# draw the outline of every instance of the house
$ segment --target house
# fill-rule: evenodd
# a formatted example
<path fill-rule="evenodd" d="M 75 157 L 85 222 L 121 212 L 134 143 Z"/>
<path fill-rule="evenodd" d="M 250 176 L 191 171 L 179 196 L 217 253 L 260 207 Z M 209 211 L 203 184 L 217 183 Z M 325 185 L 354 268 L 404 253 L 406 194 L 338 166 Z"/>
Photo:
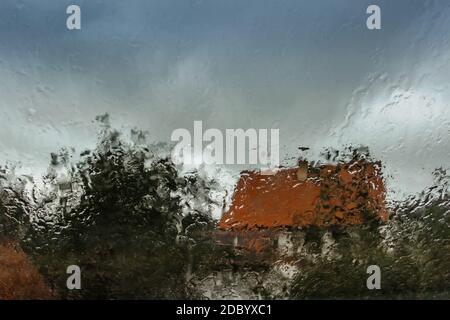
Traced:
<path fill-rule="evenodd" d="M 263 175 L 258 172 L 246 171 L 242 173 L 235 190 L 229 210 L 224 213 L 219 223 L 219 229 L 226 230 L 253 229 L 257 228 L 296 227 L 340 225 L 352 225 L 364 223 L 366 214 L 373 214 L 382 220 L 387 220 L 387 213 L 385 207 L 385 190 L 381 174 L 381 163 L 362 160 L 355 160 L 347 163 L 335 165 L 324 165 L 317 167 L 308 166 L 306 170 L 302 167 L 282 169 L 273 175 Z"/>
<path fill-rule="evenodd" d="M 269 246 L 282 246 L 284 251 L 291 252 L 296 250 L 292 244 L 291 238 L 297 236 L 291 232 L 285 231 L 303 229 L 312 226 L 320 228 L 326 228 L 332 226 L 349 226 L 367 223 L 372 219 L 387 221 L 387 212 L 385 206 L 385 189 L 382 178 L 380 162 L 371 162 L 364 159 L 354 159 L 350 162 L 333 165 L 312 166 L 305 162 L 294 168 L 283 168 L 273 175 L 265 175 L 255 171 L 244 171 L 236 185 L 231 204 L 220 220 L 217 237 L 221 243 L 231 243 L 236 247 L 243 247 L 256 252 L 261 252 Z M 276 239 L 275 243 L 271 240 Z"/>

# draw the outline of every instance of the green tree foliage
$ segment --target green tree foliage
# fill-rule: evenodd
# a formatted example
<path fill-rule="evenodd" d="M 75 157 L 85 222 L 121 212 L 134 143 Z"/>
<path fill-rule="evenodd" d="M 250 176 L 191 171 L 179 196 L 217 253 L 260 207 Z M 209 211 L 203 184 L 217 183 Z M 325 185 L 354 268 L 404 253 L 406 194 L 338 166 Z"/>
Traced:
<path fill-rule="evenodd" d="M 381 226 L 358 226 L 340 230 L 336 237 L 335 252 L 336 258 L 331 259 L 327 256 L 320 256 L 313 260 L 301 259 L 299 263 L 301 269 L 291 286 L 291 298 L 300 299 L 325 299 L 336 298 L 341 299 L 380 298 L 399 299 L 438 298 L 450 299 L 450 199 L 445 171 L 436 170 L 436 185 L 419 196 L 400 203 L 392 209 L 393 214 L 389 222 Z M 366 286 L 368 276 L 366 272 L 368 265 L 378 265 L 381 269 L 381 290 L 368 290 Z"/>
<path fill-rule="evenodd" d="M 2 197 L 0 221 L 3 234 L 17 234 L 18 226 L 26 224 L 21 221 L 15 223 L 11 216 L 20 217 L 30 225 L 18 240 L 36 262 L 57 296 L 61 298 L 105 299 L 130 298 L 187 298 L 193 295 L 186 283 L 186 273 L 190 267 L 193 244 L 202 243 L 201 251 L 210 244 L 202 239 L 199 230 L 209 232 L 215 225 L 208 212 L 200 212 L 189 207 L 184 201 L 195 192 L 208 201 L 206 183 L 194 173 L 181 177 L 170 159 L 153 156 L 147 148 L 123 142 L 116 131 L 106 125 L 102 133 L 102 138 L 94 152 L 85 152 L 74 168 L 69 166 L 67 151 L 52 156 L 51 170 L 44 180 L 57 190 L 36 203 L 23 197 L 20 192 Z M 73 264 L 78 265 L 82 272 L 82 290 L 66 290 L 66 267 Z M 60 167 L 66 169 L 66 179 L 62 182 L 57 178 Z M 12 188 L 3 192 L 13 192 Z"/>

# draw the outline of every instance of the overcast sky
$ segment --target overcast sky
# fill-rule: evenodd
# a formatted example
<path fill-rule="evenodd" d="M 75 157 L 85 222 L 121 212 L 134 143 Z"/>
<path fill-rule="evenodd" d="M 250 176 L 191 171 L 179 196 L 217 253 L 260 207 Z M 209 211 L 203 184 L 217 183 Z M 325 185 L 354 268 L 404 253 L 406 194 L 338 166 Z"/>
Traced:
<path fill-rule="evenodd" d="M 368 145 L 375 157 L 384 161 L 389 188 L 410 192 L 418 191 L 431 184 L 431 171 L 438 166 L 449 167 L 450 145 L 450 53 L 449 49 L 450 1 L 399 0 L 394 1 L 326 0 L 307 1 L 293 0 L 134 0 L 122 1 L 2 0 L 0 4 L 0 162 L 22 160 L 25 166 L 36 172 L 48 162 L 49 154 L 63 146 L 73 146 L 79 151 L 95 144 L 97 128 L 92 121 L 96 115 L 109 112 L 114 125 L 124 129 L 136 127 L 148 130 L 152 141 L 168 141 L 175 128 L 193 128 L 193 120 L 203 120 L 204 127 L 225 128 L 280 128 L 281 157 L 298 156 L 297 146 L 311 146 L 310 158 L 315 158 L 323 148 L 354 144 Z M 70 31 L 66 28 L 66 6 L 77 3 L 81 8 L 82 30 Z M 380 6 L 382 29 L 373 31 L 366 29 L 366 7 L 372 3 Z"/>

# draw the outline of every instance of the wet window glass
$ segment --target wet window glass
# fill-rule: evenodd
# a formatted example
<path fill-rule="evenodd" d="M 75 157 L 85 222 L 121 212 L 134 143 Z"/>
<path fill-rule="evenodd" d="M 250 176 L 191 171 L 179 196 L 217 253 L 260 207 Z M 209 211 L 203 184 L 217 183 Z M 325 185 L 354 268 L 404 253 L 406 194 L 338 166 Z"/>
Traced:
<path fill-rule="evenodd" d="M 450 299 L 450 104 L 450 3 L 446 1 L 352 1 L 348 0 L 292 1 L 195 0 L 73 1 L 2 0 L 0 10 L 0 299 Z"/>

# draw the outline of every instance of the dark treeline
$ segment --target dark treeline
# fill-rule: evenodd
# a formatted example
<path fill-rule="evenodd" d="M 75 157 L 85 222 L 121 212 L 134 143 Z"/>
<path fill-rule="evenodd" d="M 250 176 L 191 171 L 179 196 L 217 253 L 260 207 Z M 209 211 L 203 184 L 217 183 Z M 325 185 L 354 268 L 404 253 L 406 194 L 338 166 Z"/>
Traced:
<path fill-rule="evenodd" d="M 206 181 L 194 172 L 181 175 L 170 159 L 156 156 L 146 147 L 135 143 L 125 143 L 117 132 L 109 127 L 106 120 L 101 137 L 95 150 L 83 152 L 79 160 L 71 161 L 69 152 L 65 151 L 52 155 L 49 172 L 44 178 L 43 186 L 36 185 L 26 177 L 13 176 L 5 166 L 0 170 L 0 234 L 3 241 L 13 241 L 28 255 L 43 276 L 54 298 L 71 299 L 160 299 L 203 298 L 191 281 L 192 274 L 205 274 L 223 268 L 233 268 L 235 253 L 231 248 L 218 245 L 213 236 L 216 225 L 208 209 L 208 204 L 213 203 L 208 193 L 217 181 Z M 450 202 L 446 172 L 437 169 L 435 186 L 418 196 L 392 207 L 390 221 L 384 224 L 374 224 L 330 230 L 335 240 L 332 257 L 319 254 L 323 235 L 328 229 L 306 229 L 309 257 L 298 256 L 295 262 L 300 271 L 291 283 L 286 284 L 286 297 L 295 299 L 314 298 L 450 298 Z M 365 284 L 367 278 L 366 267 L 372 264 L 379 265 L 382 270 L 382 290 L 368 291 Z M 66 267 L 74 264 L 81 267 L 83 290 L 66 290 Z M 193 205 L 188 199 L 201 199 L 206 205 L 200 208 Z M 275 298 L 265 286 L 260 293 L 262 297 Z"/>

